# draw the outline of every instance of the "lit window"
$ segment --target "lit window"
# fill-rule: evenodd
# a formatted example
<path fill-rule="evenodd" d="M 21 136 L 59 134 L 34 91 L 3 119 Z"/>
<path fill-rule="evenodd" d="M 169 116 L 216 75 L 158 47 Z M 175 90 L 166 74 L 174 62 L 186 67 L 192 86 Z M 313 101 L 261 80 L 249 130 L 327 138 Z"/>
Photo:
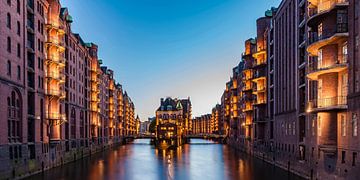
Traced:
<path fill-rule="evenodd" d="M 352 126 L 353 136 L 357 136 L 358 132 L 358 118 L 356 113 L 353 113 L 352 118 Z"/>
<path fill-rule="evenodd" d="M 340 115 L 341 119 L 341 132 L 342 136 L 346 136 L 346 120 L 345 115 L 341 114 L 343 115 Z"/>
<path fill-rule="evenodd" d="M 321 122 L 322 124 L 321 120 L 321 116 L 318 116 L 318 136 L 321 136 L 322 132 L 321 131 Z"/>

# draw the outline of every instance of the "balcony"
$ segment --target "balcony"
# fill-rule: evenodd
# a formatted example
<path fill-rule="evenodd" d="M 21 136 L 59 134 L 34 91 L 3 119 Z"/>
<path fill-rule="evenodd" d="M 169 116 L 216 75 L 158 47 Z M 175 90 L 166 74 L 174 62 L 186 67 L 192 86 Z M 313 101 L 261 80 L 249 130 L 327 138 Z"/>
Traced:
<path fill-rule="evenodd" d="M 252 85 L 248 85 L 247 87 L 246 85 L 242 87 L 242 91 L 244 92 L 251 91 L 253 87 Z"/>
<path fill-rule="evenodd" d="M 349 34 L 348 33 L 347 24 L 337 24 L 336 27 L 336 29 L 332 30 L 323 30 L 321 34 L 320 34 L 317 32 L 309 32 L 309 45 L 307 48 L 307 50 L 311 55 L 316 56 L 317 56 L 319 49 L 323 47 L 324 46 L 337 43 L 338 42 L 345 38 L 347 38 Z"/>
<path fill-rule="evenodd" d="M 50 89 L 46 89 L 46 95 L 54 97 L 58 97 L 60 99 L 64 99 L 66 96 L 65 91 L 59 90 Z"/>
<path fill-rule="evenodd" d="M 266 100 L 264 99 L 259 99 L 255 101 L 254 105 L 257 105 L 255 106 L 260 105 L 265 105 L 266 104 Z"/>
<path fill-rule="evenodd" d="M 48 55 L 45 61 L 48 64 L 53 64 L 51 63 L 59 65 L 59 67 L 65 67 L 66 65 L 65 58 L 61 56 L 49 55 Z"/>
<path fill-rule="evenodd" d="M 62 24 L 60 20 L 58 23 L 59 24 L 52 23 L 46 24 L 46 28 L 49 30 L 54 30 L 61 35 L 65 34 L 65 30 L 64 32 L 65 26 L 64 28 L 63 22 Z"/>
<path fill-rule="evenodd" d="M 308 64 L 307 75 L 308 78 L 312 80 L 318 80 L 318 77 L 321 75 L 331 73 L 337 73 L 347 69 L 347 63 L 346 58 L 341 59 L 343 60 L 339 60 L 334 63 L 335 64 L 325 65 L 319 65 L 316 61 Z"/>
<path fill-rule="evenodd" d="M 264 48 L 258 48 L 257 52 L 253 53 L 253 57 L 257 59 L 259 57 L 266 55 L 266 49 Z"/>
<path fill-rule="evenodd" d="M 53 71 L 48 72 L 48 70 L 45 74 L 46 78 L 54 80 L 59 80 L 57 81 L 65 82 L 65 76 L 59 73 L 57 73 Z"/>
<path fill-rule="evenodd" d="M 65 47 L 64 42 L 61 41 L 63 40 L 54 39 L 50 37 L 46 42 L 46 45 L 49 47 L 54 47 L 58 49 L 58 50 L 62 52 L 65 51 Z"/>
<path fill-rule="evenodd" d="M 309 0 L 310 5 L 311 4 L 308 10 L 309 17 L 311 17 L 308 20 L 308 24 L 310 24 L 317 19 L 318 19 L 323 16 L 339 7 L 341 7 L 348 6 L 349 4 L 348 0 L 330 0 L 319 3 L 318 0 Z"/>
<path fill-rule="evenodd" d="M 266 79 L 266 75 L 265 71 L 256 71 L 254 74 L 254 76 L 252 80 L 253 81 L 255 82 L 261 80 L 265 80 Z"/>
<path fill-rule="evenodd" d="M 244 111 L 242 112 L 248 112 L 253 110 L 253 106 L 251 105 L 247 105 L 245 106 L 244 106 L 242 110 Z"/>
<path fill-rule="evenodd" d="M 52 113 L 46 112 L 46 119 L 51 120 L 61 120 L 66 121 L 66 115 L 64 114 L 56 113 Z"/>
<path fill-rule="evenodd" d="M 265 57 L 263 57 L 255 59 L 253 66 L 253 68 L 254 68 L 266 65 L 267 62 L 266 61 Z"/>
<path fill-rule="evenodd" d="M 261 87 L 255 86 L 254 88 L 254 92 L 252 93 L 256 94 L 261 93 L 266 91 L 266 87 L 264 86 L 259 86 Z"/>
<path fill-rule="evenodd" d="M 334 96 L 336 97 L 324 98 L 320 98 L 312 100 L 308 102 L 308 112 L 328 111 L 331 110 L 343 109 L 347 109 L 347 96 Z"/>

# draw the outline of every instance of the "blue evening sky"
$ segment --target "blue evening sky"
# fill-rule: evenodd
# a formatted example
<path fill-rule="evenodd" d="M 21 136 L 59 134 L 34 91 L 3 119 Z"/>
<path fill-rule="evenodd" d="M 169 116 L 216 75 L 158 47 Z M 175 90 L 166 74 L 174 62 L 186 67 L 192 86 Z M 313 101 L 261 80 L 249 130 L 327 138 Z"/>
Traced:
<path fill-rule="evenodd" d="M 245 40 L 256 35 L 256 19 L 264 15 L 265 11 L 273 6 L 277 7 L 281 0 L 61 0 L 62 5 L 68 8 L 74 20 L 72 27 L 74 33 L 80 33 L 85 42 L 93 42 L 99 46 L 99 57 L 103 60 L 104 64 L 114 70 L 117 82 L 120 82 L 131 97 L 135 104 L 136 110 L 142 121 L 154 115 L 160 102 L 160 98 L 169 96 L 183 98 L 190 96 L 193 106 L 193 115 L 196 116 L 211 112 L 212 107 L 218 102 L 225 87 L 225 82 L 229 80 L 232 68 L 239 63 Z"/>

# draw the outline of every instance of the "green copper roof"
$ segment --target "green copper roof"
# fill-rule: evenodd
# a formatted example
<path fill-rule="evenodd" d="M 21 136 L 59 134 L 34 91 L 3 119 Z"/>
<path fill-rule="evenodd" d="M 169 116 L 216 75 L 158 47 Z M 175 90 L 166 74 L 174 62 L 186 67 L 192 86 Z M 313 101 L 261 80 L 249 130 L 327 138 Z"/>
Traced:
<path fill-rule="evenodd" d="M 70 23 L 74 22 L 73 21 L 73 19 L 71 15 L 67 15 L 66 17 L 66 21 Z"/>
<path fill-rule="evenodd" d="M 92 46 L 91 43 L 85 43 L 85 46 L 90 48 Z"/>

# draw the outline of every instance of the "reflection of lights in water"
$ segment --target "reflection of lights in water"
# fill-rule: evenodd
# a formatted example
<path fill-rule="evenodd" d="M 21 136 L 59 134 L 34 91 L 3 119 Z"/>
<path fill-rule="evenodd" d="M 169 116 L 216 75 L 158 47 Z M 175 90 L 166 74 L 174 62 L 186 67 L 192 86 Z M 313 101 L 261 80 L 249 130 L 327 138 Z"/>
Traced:
<path fill-rule="evenodd" d="M 167 171 L 168 169 L 167 173 L 168 171 L 167 175 L 167 179 L 173 179 L 174 175 L 174 167 L 172 161 L 172 150 L 171 150 L 168 155 L 167 158 Z"/>

